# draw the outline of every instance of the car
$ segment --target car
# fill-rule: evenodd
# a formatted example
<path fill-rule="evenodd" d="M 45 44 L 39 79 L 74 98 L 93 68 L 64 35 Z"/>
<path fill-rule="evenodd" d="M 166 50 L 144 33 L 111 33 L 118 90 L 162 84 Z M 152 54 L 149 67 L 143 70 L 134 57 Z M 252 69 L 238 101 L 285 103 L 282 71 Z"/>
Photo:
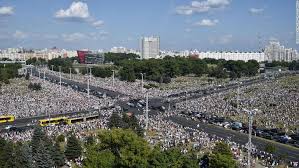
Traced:
<path fill-rule="evenodd" d="M 7 130 L 11 129 L 12 127 L 12 125 L 8 125 L 4 128 Z"/>
<path fill-rule="evenodd" d="M 131 107 L 135 107 L 135 105 L 133 103 L 129 102 L 127 102 L 127 105 Z"/>

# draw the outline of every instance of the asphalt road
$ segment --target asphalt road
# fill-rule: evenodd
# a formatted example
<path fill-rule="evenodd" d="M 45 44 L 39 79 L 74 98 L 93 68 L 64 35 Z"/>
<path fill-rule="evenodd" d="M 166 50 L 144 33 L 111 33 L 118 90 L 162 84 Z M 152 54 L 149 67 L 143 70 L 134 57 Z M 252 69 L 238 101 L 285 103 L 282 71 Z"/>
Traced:
<path fill-rule="evenodd" d="M 239 132 L 227 129 L 213 125 L 207 124 L 182 117 L 170 117 L 168 119 L 183 126 L 201 130 L 210 134 L 213 134 L 217 136 L 222 138 L 226 138 L 231 137 L 231 140 L 237 143 L 245 145 L 248 141 L 248 134 L 240 133 Z M 274 142 L 277 150 L 275 154 L 278 156 L 284 154 L 286 154 L 288 160 L 295 161 L 299 161 L 299 149 L 294 147 L 289 146 L 281 143 Z M 258 137 L 252 136 L 252 143 L 259 149 L 264 151 L 265 147 L 270 141 Z M 198 129 L 197 125 L 199 125 Z"/>

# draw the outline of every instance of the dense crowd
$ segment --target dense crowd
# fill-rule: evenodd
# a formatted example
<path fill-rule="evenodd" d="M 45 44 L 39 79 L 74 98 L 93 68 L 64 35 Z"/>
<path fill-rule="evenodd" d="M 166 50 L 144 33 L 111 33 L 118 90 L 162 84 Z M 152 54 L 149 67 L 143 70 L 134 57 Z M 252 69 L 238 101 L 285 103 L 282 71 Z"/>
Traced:
<path fill-rule="evenodd" d="M 71 74 L 61 73 L 62 78 L 71 79 L 81 83 L 87 83 L 87 80 L 90 79 L 90 85 L 91 85 L 118 92 L 131 97 L 132 98 L 139 98 L 144 96 L 145 92 L 149 92 L 149 97 L 167 97 L 167 96 L 184 92 L 190 92 L 195 91 L 200 89 L 202 90 L 218 86 L 220 85 L 223 86 L 230 84 L 236 83 L 236 81 L 223 80 L 215 81 L 210 81 L 206 80 L 204 81 L 200 80 L 190 77 L 181 77 L 177 79 L 172 79 L 172 82 L 169 84 L 161 84 L 156 82 L 144 80 L 143 82 L 143 86 L 147 86 L 151 85 L 154 86 L 147 89 L 145 88 L 142 89 L 142 80 L 138 79 L 134 82 L 129 82 L 120 80 L 119 78 L 115 77 L 113 83 L 113 77 L 105 78 L 95 77 L 88 74 L 84 75 L 80 74 Z M 40 72 L 43 73 L 44 71 L 53 75 L 59 76 L 60 74 L 59 72 L 51 71 L 47 69 L 41 69 Z M 247 80 L 256 78 L 258 77 L 244 77 L 239 80 Z"/>
<path fill-rule="evenodd" d="M 100 110 L 108 104 L 115 104 L 115 100 L 108 98 L 102 99 L 92 96 L 88 99 L 87 94 L 75 91 L 69 87 L 65 87 L 60 91 L 59 86 L 46 81 L 41 80 L 35 77 L 31 77 L 31 82 L 42 84 L 42 91 L 32 91 L 28 89 L 28 82 L 23 79 L 15 79 L 10 86 L 4 86 L 2 92 L 0 103 L 0 112 L 4 114 L 13 114 L 19 118 L 40 115 L 53 114 L 85 110 L 97 107 L 100 115 L 99 119 L 67 125 L 59 125 L 46 127 L 42 127 L 50 137 L 73 132 L 78 138 L 83 139 L 86 135 L 94 130 L 101 129 L 108 129 L 107 124 L 112 113 L 120 110 L 117 108 L 112 108 L 108 110 Z M 256 119 L 260 125 L 272 127 L 274 123 L 285 122 L 286 127 L 291 126 L 298 125 L 298 92 L 289 92 L 295 88 L 283 89 L 278 81 L 272 82 L 256 84 L 240 88 L 240 105 L 238 108 L 234 105 L 237 98 L 237 91 L 233 90 L 208 96 L 195 100 L 188 101 L 188 110 L 193 111 L 200 111 L 211 115 L 237 117 L 241 115 L 239 109 L 253 107 L 260 109 L 261 113 Z M 211 150 L 217 142 L 222 141 L 229 143 L 235 157 L 241 165 L 246 166 L 246 155 L 241 151 L 246 151 L 246 146 L 233 142 L 230 138 L 224 139 L 218 137 L 196 129 L 182 126 L 171 121 L 168 117 L 179 115 L 173 111 L 167 111 L 167 112 L 149 116 L 148 132 L 145 138 L 152 145 L 160 144 L 162 149 L 166 150 L 172 147 L 180 147 L 181 151 L 185 153 L 190 150 L 207 151 Z M 98 86 L 112 90 L 118 89 L 125 93 L 131 94 L 135 93 L 139 95 L 142 93 L 135 88 L 140 88 L 140 82 L 130 83 L 119 81 L 115 82 L 115 88 L 111 86 L 111 79 L 102 79 L 92 78 L 92 82 Z M 0 137 L 15 141 L 28 141 L 32 139 L 33 129 L 29 129 L 22 131 L 7 131 L 1 132 Z M 276 158 L 270 154 L 254 149 L 253 154 L 254 158 L 259 158 L 264 165 L 276 165 L 278 162 Z M 144 129 L 145 125 L 145 115 L 137 115 L 140 124 Z M 167 95 L 166 92 L 154 91 L 150 95 L 155 96 Z M 76 80 L 84 82 L 88 76 L 78 76 Z M 178 104 L 178 108 L 185 109 L 184 102 Z M 266 116 L 268 122 L 262 122 Z M 175 91 L 170 92 L 175 94 Z M 295 162 L 293 164 L 299 164 Z"/>
<path fill-rule="evenodd" d="M 89 99 L 87 94 L 75 91 L 71 88 L 62 86 L 61 91 L 59 85 L 54 84 L 37 78 L 38 77 L 31 77 L 30 81 L 24 80 L 23 78 L 11 80 L 11 84 L 2 86 L 2 93 L 0 96 L 0 115 L 13 115 L 17 118 L 24 118 L 34 116 L 50 115 L 57 114 L 61 114 L 71 112 L 75 112 L 93 109 L 102 107 L 106 104 L 113 104 L 116 100 L 109 98 L 101 99 L 91 95 Z M 41 84 L 42 89 L 38 91 L 30 90 L 28 87 L 29 82 Z"/>
<path fill-rule="evenodd" d="M 225 92 L 217 93 L 207 96 L 187 101 L 187 111 L 201 112 L 211 116 L 227 117 L 237 121 L 247 122 L 247 113 L 243 109 L 253 110 L 254 109 L 258 109 L 257 113 L 254 117 L 254 124 L 263 128 L 283 128 L 287 131 L 294 131 L 299 126 L 299 95 L 298 88 L 296 88 L 297 83 L 289 84 L 287 89 L 282 83 L 289 78 L 282 78 L 282 79 L 260 83 L 248 86 L 240 87 L 238 95 L 238 89 L 229 90 Z M 177 103 L 178 108 L 182 109 L 186 109 L 186 102 Z"/>

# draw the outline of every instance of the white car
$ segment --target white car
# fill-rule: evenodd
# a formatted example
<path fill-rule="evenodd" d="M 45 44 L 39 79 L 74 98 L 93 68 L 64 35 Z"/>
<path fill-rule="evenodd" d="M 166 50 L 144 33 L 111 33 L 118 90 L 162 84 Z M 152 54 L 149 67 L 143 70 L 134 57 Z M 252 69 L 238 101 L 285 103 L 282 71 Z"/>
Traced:
<path fill-rule="evenodd" d="M 12 125 L 8 125 L 4 128 L 7 130 L 8 130 L 13 127 L 12 126 Z"/>

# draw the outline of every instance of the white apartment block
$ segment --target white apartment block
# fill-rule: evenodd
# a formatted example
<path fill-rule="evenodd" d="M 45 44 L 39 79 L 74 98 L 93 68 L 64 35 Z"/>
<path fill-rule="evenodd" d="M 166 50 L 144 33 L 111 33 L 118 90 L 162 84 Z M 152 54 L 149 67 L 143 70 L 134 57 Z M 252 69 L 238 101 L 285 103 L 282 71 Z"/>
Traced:
<path fill-rule="evenodd" d="M 250 60 L 255 60 L 259 62 L 265 61 L 265 57 L 264 53 L 260 52 L 199 52 L 199 53 L 195 55 L 198 55 L 198 58 L 202 59 L 206 58 L 219 59 L 229 60 L 233 60 L 238 61 L 236 60 L 241 60 L 246 62 Z"/>
<path fill-rule="evenodd" d="M 158 37 L 143 37 L 141 40 L 140 49 L 141 47 L 141 57 L 142 59 L 159 58 L 160 52 L 160 38 Z"/>
<path fill-rule="evenodd" d="M 298 55 L 297 50 L 290 48 L 286 48 L 282 45 L 280 45 L 280 43 L 276 41 L 272 41 L 266 46 L 265 51 L 265 59 L 270 62 L 275 61 L 283 61 L 290 62 L 294 60 L 298 60 Z"/>
<path fill-rule="evenodd" d="M 0 50 L 0 59 L 7 58 L 13 60 L 19 60 L 24 61 L 31 58 L 42 58 L 48 60 L 50 60 L 54 58 L 63 57 L 73 57 L 77 56 L 77 52 L 76 51 L 61 49 L 63 50 L 55 49 L 51 49 L 35 50 L 32 52 L 24 52 L 24 50 L 22 49 L 17 49 L 9 48 L 5 50 Z"/>

